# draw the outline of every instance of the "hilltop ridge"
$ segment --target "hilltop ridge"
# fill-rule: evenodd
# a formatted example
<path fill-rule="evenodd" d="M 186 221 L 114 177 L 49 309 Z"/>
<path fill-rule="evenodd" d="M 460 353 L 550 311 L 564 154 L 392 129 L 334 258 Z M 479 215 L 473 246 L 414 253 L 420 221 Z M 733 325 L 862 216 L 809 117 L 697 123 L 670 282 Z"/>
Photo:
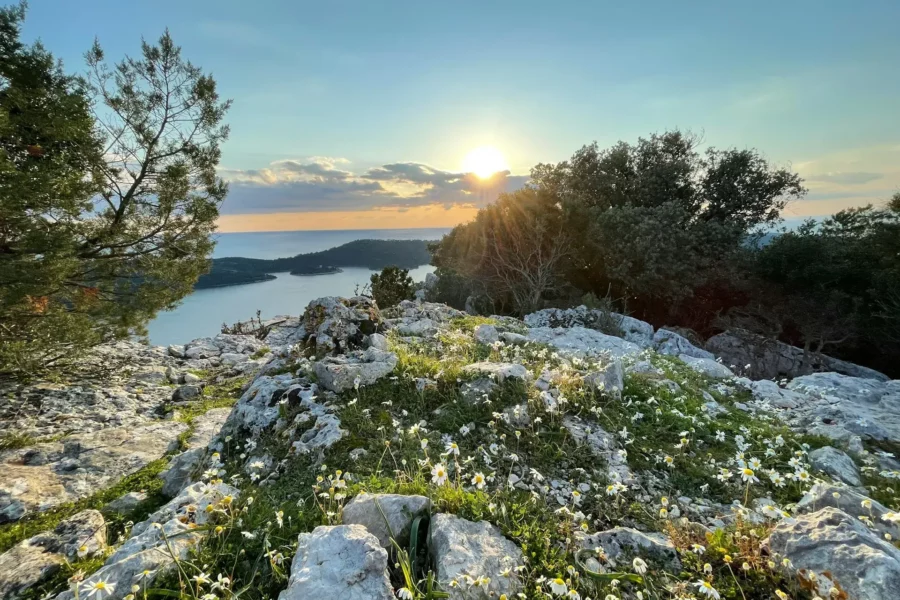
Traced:
<path fill-rule="evenodd" d="M 0 481 L 0 592 L 6 598 L 71 597 L 74 584 L 82 597 L 102 584 L 113 600 L 124 599 L 134 584 L 151 598 L 155 589 L 201 598 L 214 583 L 252 598 L 302 599 L 325 593 L 341 599 L 427 598 L 426 588 L 440 586 L 453 600 L 499 598 L 786 598 L 842 597 L 851 600 L 892 599 L 900 576 L 900 465 L 886 450 L 900 445 L 900 382 L 846 363 L 819 362 L 865 377 L 820 371 L 778 380 L 756 379 L 754 366 L 733 364 L 676 333 L 627 316 L 582 308 L 541 310 L 523 319 L 475 316 L 421 299 L 381 309 L 368 297 L 327 297 L 311 301 L 302 314 L 269 321 L 252 335 L 220 335 L 162 349 L 122 343 L 100 349 L 96 364 L 125 363 L 101 380 L 0 389 L 11 401 L 0 418 L 17 439 L 5 439 Z"/>

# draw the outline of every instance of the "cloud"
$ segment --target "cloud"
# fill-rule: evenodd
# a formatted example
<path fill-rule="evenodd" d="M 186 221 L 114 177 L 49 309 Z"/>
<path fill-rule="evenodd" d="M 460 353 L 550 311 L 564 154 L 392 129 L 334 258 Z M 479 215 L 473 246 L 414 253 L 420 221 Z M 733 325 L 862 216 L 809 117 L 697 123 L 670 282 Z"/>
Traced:
<path fill-rule="evenodd" d="M 811 181 L 820 181 L 834 183 L 844 185 L 862 185 L 884 177 L 884 173 L 862 172 L 832 172 L 819 174 L 810 175 L 806 178 Z"/>
<path fill-rule="evenodd" d="M 349 161 L 343 158 L 311 157 L 304 160 L 285 159 L 273 162 L 267 168 L 247 170 L 222 169 L 219 174 L 231 184 L 229 194 L 222 208 L 223 214 L 234 214 L 372 210 L 376 208 L 407 209 L 413 207 L 441 205 L 448 211 L 455 207 L 477 208 L 492 202 L 500 193 L 513 191 L 522 187 L 529 179 L 525 176 L 513 176 L 507 171 L 495 173 L 491 178 L 483 180 L 472 174 L 442 170 L 423 163 L 411 162 L 390 163 L 357 173 L 348 169 Z"/>

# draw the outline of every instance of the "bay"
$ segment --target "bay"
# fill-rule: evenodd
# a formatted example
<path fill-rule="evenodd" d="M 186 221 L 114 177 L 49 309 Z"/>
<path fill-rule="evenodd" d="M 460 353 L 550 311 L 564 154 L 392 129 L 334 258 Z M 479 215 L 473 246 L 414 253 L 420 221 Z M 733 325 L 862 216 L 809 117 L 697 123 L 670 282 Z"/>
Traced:
<path fill-rule="evenodd" d="M 374 271 L 364 268 L 345 268 L 341 273 L 313 276 L 294 276 L 287 273 L 277 273 L 274 280 L 251 284 L 199 290 L 186 297 L 175 310 L 161 312 L 148 326 L 148 337 L 152 345 L 183 344 L 193 339 L 215 335 L 219 332 L 223 323 L 230 324 L 254 317 L 258 309 L 263 319 L 281 315 L 300 315 L 309 301 L 319 297 L 335 295 L 342 296 L 352 295 L 356 287 L 365 285 Z M 236 256 L 271 259 L 324 250 L 358 239 L 439 239 L 450 229 L 400 229 L 390 230 L 305 231 L 216 234 L 217 246 L 214 253 L 215 258 Z M 435 271 L 431 265 L 423 265 L 409 271 L 415 281 L 423 281 L 427 273 Z"/>

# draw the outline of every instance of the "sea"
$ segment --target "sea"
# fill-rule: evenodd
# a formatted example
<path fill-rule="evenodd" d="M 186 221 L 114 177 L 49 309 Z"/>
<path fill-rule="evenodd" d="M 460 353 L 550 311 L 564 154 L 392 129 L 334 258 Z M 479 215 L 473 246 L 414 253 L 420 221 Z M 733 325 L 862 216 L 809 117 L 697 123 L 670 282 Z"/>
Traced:
<path fill-rule="evenodd" d="M 174 310 L 161 312 L 148 326 L 149 342 L 154 345 L 183 344 L 196 338 L 213 336 L 220 332 L 221 326 L 247 320 L 260 311 L 262 319 L 283 315 L 299 316 L 311 300 L 330 295 L 348 296 L 368 282 L 373 271 L 366 268 L 344 268 L 342 273 L 312 276 L 294 276 L 287 273 L 275 273 L 276 279 L 264 282 L 195 291 L 184 299 Z M 271 259 L 324 250 L 360 239 L 414 239 L 437 240 L 451 230 L 443 228 L 420 229 L 311 231 L 228 233 L 216 234 L 216 246 L 213 258 L 236 257 Z M 423 265 L 409 271 L 415 281 L 423 281 L 427 273 L 435 271 L 433 266 Z"/>

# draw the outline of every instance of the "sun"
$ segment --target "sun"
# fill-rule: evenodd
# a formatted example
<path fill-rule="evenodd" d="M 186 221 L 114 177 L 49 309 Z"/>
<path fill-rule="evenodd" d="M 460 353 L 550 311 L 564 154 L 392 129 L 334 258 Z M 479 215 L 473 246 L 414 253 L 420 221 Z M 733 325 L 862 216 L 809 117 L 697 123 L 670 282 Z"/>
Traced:
<path fill-rule="evenodd" d="M 484 146 L 471 150 L 463 160 L 462 165 L 463 171 L 467 173 L 473 173 L 478 177 L 482 179 L 489 178 L 499 171 L 504 171 L 509 169 L 508 165 L 502 153 L 497 149 L 491 146 Z"/>

